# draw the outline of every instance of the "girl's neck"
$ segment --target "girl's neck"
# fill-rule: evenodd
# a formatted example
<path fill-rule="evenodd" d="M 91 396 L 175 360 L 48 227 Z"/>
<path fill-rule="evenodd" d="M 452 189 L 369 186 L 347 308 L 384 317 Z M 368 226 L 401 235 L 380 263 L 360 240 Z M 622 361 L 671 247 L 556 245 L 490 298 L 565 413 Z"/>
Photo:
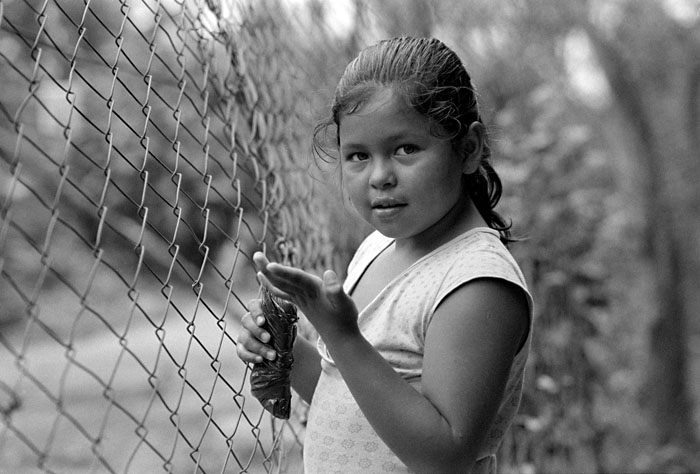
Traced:
<path fill-rule="evenodd" d="M 416 236 L 395 240 L 395 251 L 404 255 L 411 255 L 415 261 L 458 236 L 472 229 L 488 226 L 469 197 L 459 201 L 446 215 L 433 225 Z"/>

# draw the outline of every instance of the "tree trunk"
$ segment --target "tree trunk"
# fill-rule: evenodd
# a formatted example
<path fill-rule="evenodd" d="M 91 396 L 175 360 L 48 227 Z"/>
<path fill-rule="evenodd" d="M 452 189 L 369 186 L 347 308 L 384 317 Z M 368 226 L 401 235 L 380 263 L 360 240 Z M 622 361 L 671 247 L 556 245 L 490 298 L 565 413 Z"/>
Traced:
<path fill-rule="evenodd" d="M 431 36 L 434 25 L 433 13 L 430 4 L 427 0 L 376 0 L 370 3 L 380 12 L 382 25 L 388 36 L 398 36 L 407 35 L 423 37 Z"/>
<path fill-rule="evenodd" d="M 645 252 L 654 273 L 657 305 L 652 309 L 656 314 L 649 333 L 650 354 L 645 399 L 649 401 L 649 408 L 657 443 L 661 446 L 672 444 L 693 448 L 697 442 L 693 424 L 693 411 L 688 388 L 687 316 L 684 301 L 684 284 L 679 226 L 674 216 L 674 208 L 664 184 L 664 173 L 670 159 L 662 151 L 655 137 L 654 121 L 649 119 L 640 85 L 631 75 L 631 68 L 616 46 L 591 27 L 588 32 L 612 90 L 614 99 L 625 117 L 639 146 L 634 150 L 644 177 L 644 185 L 640 192 L 646 212 L 646 240 L 648 244 Z"/>

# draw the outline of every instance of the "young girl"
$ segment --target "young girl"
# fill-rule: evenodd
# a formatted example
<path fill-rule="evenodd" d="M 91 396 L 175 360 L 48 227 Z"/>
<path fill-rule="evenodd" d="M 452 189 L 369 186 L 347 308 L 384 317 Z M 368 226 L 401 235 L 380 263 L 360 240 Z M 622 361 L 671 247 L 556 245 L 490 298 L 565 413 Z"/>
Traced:
<path fill-rule="evenodd" d="M 488 161 L 490 152 L 471 80 L 457 55 L 438 40 L 406 37 L 381 42 L 362 51 L 347 67 L 336 90 L 331 118 L 317 129 L 317 138 L 329 127 L 335 127 L 343 190 L 359 215 L 376 229 L 361 245 L 350 263 L 346 280 L 342 285 L 335 273 L 327 270 L 321 278 L 291 267 L 269 262 L 261 252 L 254 255 L 259 278 L 273 294 L 296 304 L 320 334 L 317 342 L 298 338 L 294 346 L 293 389 L 311 405 L 304 445 L 305 474 L 360 473 L 493 473 L 496 469 L 494 454 L 518 407 L 530 338 L 532 303 L 521 272 L 504 245 L 509 239 L 508 224 L 493 210 L 501 195 L 501 182 Z M 243 329 L 238 340 L 238 356 L 247 363 L 274 358 L 258 301 L 253 301 L 242 321 Z"/>

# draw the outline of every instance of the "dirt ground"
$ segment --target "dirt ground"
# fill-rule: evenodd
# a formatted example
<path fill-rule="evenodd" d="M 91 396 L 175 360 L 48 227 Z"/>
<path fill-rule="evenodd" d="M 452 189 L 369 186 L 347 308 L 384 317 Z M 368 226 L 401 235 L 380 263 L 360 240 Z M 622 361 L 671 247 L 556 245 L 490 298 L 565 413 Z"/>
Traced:
<path fill-rule="evenodd" d="M 271 420 L 249 394 L 246 366 L 237 359 L 233 342 L 239 324 L 234 314 L 220 320 L 215 315 L 221 308 L 213 310 L 188 297 L 172 304 L 166 313 L 167 301 L 161 293 L 139 295 L 138 303 L 104 292 L 100 315 L 119 330 L 113 331 L 76 301 L 61 301 L 61 295 L 47 295 L 51 304 L 43 303 L 34 323 L 23 323 L 2 333 L 4 344 L 0 344 L 0 407 L 6 413 L 0 426 L 0 474 L 32 474 L 42 472 L 74 474 L 111 472 L 145 474 L 161 472 L 180 473 L 229 473 L 300 472 L 298 460 L 280 469 L 264 459 L 274 443 Z M 283 446 L 290 447 L 294 457 L 299 457 L 299 444 L 285 434 Z M 146 318 L 146 314 L 163 322 L 156 327 Z M 37 321 L 51 329 L 42 329 Z"/>

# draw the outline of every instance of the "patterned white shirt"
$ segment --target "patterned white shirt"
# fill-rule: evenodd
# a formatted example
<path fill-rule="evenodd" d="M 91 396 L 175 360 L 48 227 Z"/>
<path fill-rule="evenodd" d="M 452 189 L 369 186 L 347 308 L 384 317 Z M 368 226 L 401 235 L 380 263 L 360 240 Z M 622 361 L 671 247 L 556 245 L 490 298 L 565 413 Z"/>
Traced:
<path fill-rule="evenodd" d="M 472 280 L 483 277 L 502 279 L 521 287 L 526 293 L 530 309 L 530 330 L 532 325 L 532 302 L 522 273 L 512 256 L 501 242 L 497 232 L 487 227 L 468 231 L 424 256 L 390 282 L 359 315 L 358 324 L 364 336 L 405 380 L 420 392 L 423 352 L 426 334 L 435 310 L 443 299 L 458 287 Z M 311 403 L 304 445 L 305 474 L 326 474 L 411 473 L 383 442 L 369 424 L 350 393 L 323 342 L 318 339 L 318 350 L 322 357 L 322 372 Z M 472 473 L 496 473 L 495 453 L 518 408 L 521 396 L 524 367 L 529 353 L 531 329 L 526 341 L 514 359 L 501 404 Z M 368 266 L 380 253 L 393 244 L 393 240 L 374 231 L 361 245 L 349 265 L 344 290 L 350 293 Z"/>

